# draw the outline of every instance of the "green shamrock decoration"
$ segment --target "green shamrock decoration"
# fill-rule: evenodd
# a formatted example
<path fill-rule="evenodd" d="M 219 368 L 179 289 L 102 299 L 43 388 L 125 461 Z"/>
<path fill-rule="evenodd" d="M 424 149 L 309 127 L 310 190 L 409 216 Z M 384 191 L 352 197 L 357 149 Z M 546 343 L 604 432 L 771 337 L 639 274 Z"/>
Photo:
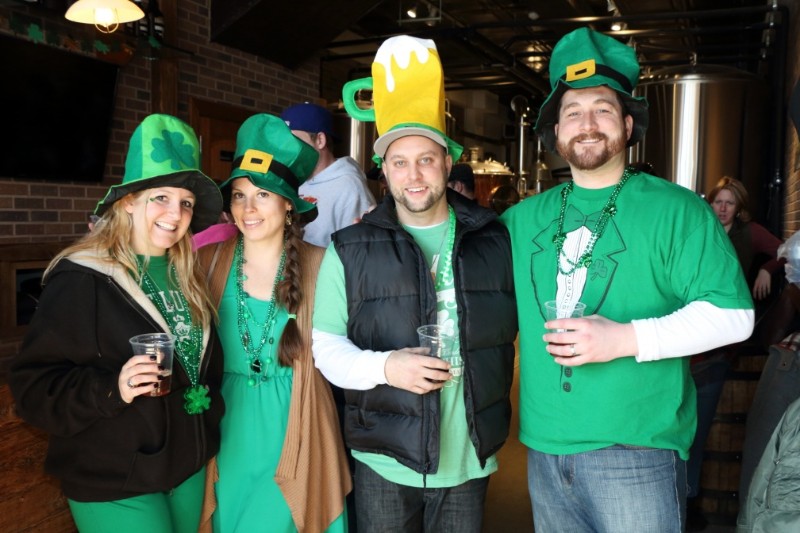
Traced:
<path fill-rule="evenodd" d="M 109 46 L 104 42 L 99 40 L 95 40 L 94 43 L 94 48 L 96 52 L 103 54 L 108 54 L 110 50 Z"/>
<path fill-rule="evenodd" d="M 25 33 L 25 21 L 18 17 L 12 13 L 10 20 L 9 27 L 13 33 L 17 34 L 21 34 Z"/>
<path fill-rule="evenodd" d="M 187 413 L 191 415 L 200 414 L 210 408 L 210 399 L 208 396 L 208 387 L 201 385 L 190 387 L 184 394 L 185 403 L 184 408 Z"/>
<path fill-rule="evenodd" d="M 29 39 L 35 43 L 44 43 L 44 34 L 42 30 L 39 25 L 35 24 L 30 24 L 28 28 L 28 32 L 27 32 Z"/>
<path fill-rule="evenodd" d="M 57 33 L 52 31 L 48 31 L 45 35 L 46 43 L 52 46 L 62 47 L 61 36 Z"/>
<path fill-rule="evenodd" d="M 191 168 L 195 166 L 194 155 L 195 151 L 191 144 L 184 144 L 184 135 L 179 132 L 171 132 L 167 130 L 162 130 L 162 138 L 157 138 L 152 140 L 153 150 L 151 156 L 154 161 L 159 163 L 169 161 L 173 170 L 178 170 L 185 168 Z"/>

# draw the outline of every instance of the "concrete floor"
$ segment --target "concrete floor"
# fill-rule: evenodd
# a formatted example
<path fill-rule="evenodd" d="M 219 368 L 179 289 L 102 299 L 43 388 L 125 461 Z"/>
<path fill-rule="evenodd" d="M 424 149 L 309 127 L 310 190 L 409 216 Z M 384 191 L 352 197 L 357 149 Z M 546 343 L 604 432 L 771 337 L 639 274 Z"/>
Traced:
<path fill-rule="evenodd" d="M 532 514 L 527 485 L 527 449 L 518 439 L 519 430 L 518 399 L 519 368 L 517 363 L 515 370 L 514 383 L 512 389 L 512 402 L 513 412 L 509 439 L 498 455 L 499 471 L 491 476 L 486 503 L 483 528 L 483 533 L 518 532 L 533 531 Z"/>

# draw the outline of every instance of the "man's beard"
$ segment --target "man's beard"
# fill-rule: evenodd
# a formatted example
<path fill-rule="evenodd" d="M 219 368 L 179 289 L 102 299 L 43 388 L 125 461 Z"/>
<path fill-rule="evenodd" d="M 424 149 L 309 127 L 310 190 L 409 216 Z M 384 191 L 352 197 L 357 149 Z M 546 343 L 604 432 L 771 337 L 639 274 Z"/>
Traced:
<path fill-rule="evenodd" d="M 559 154 L 563 158 L 571 165 L 579 170 L 587 171 L 596 169 L 602 166 L 606 163 L 614 156 L 624 150 L 625 146 L 625 142 L 622 135 L 610 140 L 604 133 L 596 133 L 591 135 L 587 134 L 582 134 L 575 137 L 566 142 L 558 141 L 556 146 Z M 576 148 L 577 143 L 591 139 L 600 139 L 604 148 L 598 152 L 593 146 L 586 149 L 579 154 Z"/>
<path fill-rule="evenodd" d="M 436 187 L 438 186 L 429 186 L 429 193 L 420 203 L 414 203 L 407 198 L 403 193 L 403 188 L 399 187 L 395 189 L 390 186 L 390 193 L 397 203 L 405 207 L 409 212 L 416 213 L 422 213 L 427 211 L 433 207 L 446 193 L 446 186 Z"/>

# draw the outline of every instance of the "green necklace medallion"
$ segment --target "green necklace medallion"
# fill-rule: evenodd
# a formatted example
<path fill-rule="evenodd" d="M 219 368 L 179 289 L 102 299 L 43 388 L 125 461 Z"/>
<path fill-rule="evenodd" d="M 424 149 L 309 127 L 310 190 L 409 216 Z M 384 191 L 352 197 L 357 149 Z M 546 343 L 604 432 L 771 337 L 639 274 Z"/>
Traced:
<path fill-rule="evenodd" d="M 242 346 L 246 356 L 249 373 L 247 384 L 252 387 L 267 380 L 266 369 L 273 362 L 272 353 L 275 348 L 275 340 L 273 332 L 278 311 L 277 298 L 277 288 L 283 277 L 286 259 L 286 250 L 282 251 L 279 263 L 273 283 L 271 294 L 263 322 L 260 323 L 261 331 L 257 345 L 253 340 L 248 323 L 251 319 L 258 326 L 259 322 L 253 317 L 247 304 L 247 300 L 250 296 L 244 289 L 243 285 L 247 277 L 243 272 L 243 266 L 246 261 L 243 256 L 243 238 L 240 236 L 235 249 L 234 258 L 234 264 L 236 274 L 237 325 Z M 268 343 L 269 351 L 266 355 L 262 353 L 264 348 Z"/>

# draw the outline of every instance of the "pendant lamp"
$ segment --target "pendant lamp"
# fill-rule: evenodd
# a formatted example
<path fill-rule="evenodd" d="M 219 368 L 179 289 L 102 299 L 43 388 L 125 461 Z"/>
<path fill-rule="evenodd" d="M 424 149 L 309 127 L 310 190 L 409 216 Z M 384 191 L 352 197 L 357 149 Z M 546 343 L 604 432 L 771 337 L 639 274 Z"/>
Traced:
<path fill-rule="evenodd" d="M 127 23 L 141 19 L 145 16 L 143 11 L 135 4 L 128 0 L 79 0 L 70 6 L 64 17 L 70 21 L 88 24 L 93 24 L 101 33 L 113 33 L 121 23 Z"/>

